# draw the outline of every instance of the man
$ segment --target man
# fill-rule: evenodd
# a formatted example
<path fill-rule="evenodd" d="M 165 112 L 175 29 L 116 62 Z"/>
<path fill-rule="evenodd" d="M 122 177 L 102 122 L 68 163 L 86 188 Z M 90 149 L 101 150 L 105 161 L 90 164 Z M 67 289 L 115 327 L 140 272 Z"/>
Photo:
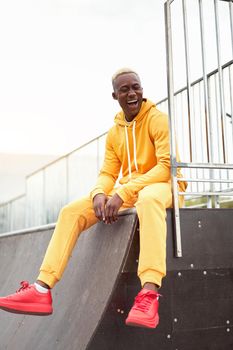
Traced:
<path fill-rule="evenodd" d="M 135 206 L 140 221 L 140 251 L 138 273 L 142 287 L 126 320 L 127 325 L 155 328 L 159 322 L 158 308 L 159 304 L 159 297 L 158 290 L 166 273 L 166 209 L 172 205 L 172 200 L 170 172 L 170 153 L 168 117 L 156 109 L 155 104 L 143 98 L 143 91 L 138 74 L 130 69 L 123 69 L 116 72 L 112 79 L 113 91 L 112 96 L 120 105 L 123 110 L 115 116 L 115 125 L 108 131 L 104 163 L 97 180 L 96 185 L 89 196 L 69 204 L 61 210 L 56 227 L 50 242 L 42 264 L 38 278 L 35 284 L 30 285 L 26 282 L 21 282 L 21 287 L 18 292 L 6 297 L 0 298 L 0 308 L 12 312 L 30 314 L 48 315 L 52 313 L 52 299 L 50 290 L 60 280 L 76 242 L 81 232 L 100 220 L 108 224 L 113 224 L 117 219 L 119 210 Z M 122 175 L 119 188 L 114 187 L 121 169 Z"/>

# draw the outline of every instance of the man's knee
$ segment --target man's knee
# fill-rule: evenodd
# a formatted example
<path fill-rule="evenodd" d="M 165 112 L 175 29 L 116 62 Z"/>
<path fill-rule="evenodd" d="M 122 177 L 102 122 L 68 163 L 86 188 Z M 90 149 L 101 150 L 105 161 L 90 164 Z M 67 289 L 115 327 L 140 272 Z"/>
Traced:
<path fill-rule="evenodd" d="M 163 197 L 160 196 L 159 193 L 147 191 L 141 190 L 138 196 L 138 201 L 136 202 L 143 204 L 154 204 L 152 203 L 164 204 L 163 201 Z"/>
<path fill-rule="evenodd" d="M 71 215 L 76 214 L 76 216 L 78 212 L 82 210 L 83 206 L 82 204 L 82 200 L 77 200 L 77 201 L 66 204 L 65 206 L 61 208 L 59 215 L 60 216 L 64 217 L 68 215 L 68 216 Z"/>
<path fill-rule="evenodd" d="M 146 204 L 146 203 L 150 204 L 154 203 L 160 206 L 167 207 L 171 206 L 172 198 L 172 194 L 169 186 L 162 186 L 166 184 L 153 184 L 155 185 L 145 187 L 139 192 L 138 197 L 138 203 Z"/>
<path fill-rule="evenodd" d="M 59 213 L 59 217 L 67 217 L 65 216 L 69 215 L 70 209 L 69 210 L 69 205 L 65 205 L 65 206 L 61 208 Z"/>

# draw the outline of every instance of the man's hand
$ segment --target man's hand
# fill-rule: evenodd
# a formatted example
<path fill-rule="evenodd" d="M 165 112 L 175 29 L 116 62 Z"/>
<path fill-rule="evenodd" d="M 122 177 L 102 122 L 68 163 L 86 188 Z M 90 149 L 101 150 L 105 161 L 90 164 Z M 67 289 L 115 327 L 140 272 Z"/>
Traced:
<path fill-rule="evenodd" d="M 101 221 L 103 221 L 105 222 L 106 215 L 105 214 L 105 207 L 107 200 L 108 202 L 108 198 L 105 194 L 101 193 L 96 195 L 95 196 L 93 200 L 93 206 L 95 213 L 96 217 Z"/>
<path fill-rule="evenodd" d="M 118 220 L 118 212 L 123 203 L 123 201 L 118 194 L 114 194 L 107 202 L 105 206 L 105 220 L 104 220 L 106 224 L 111 224 Z"/>

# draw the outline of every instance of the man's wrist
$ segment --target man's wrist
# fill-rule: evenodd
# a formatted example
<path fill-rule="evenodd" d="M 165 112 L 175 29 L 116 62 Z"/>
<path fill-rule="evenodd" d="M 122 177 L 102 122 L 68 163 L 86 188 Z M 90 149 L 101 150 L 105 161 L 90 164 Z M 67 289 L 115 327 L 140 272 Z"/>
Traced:
<path fill-rule="evenodd" d="M 122 187 L 120 188 L 116 191 L 116 194 L 120 197 L 123 202 L 127 202 L 128 197 L 127 196 L 126 192 L 124 191 Z"/>
<path fill-rule="evenodd" d="M 100 190 L 95 190 L 91 192 L 91 198 L 93 202 L 95 196 L 101 194 L 105 195 L 104 191 Z"/>

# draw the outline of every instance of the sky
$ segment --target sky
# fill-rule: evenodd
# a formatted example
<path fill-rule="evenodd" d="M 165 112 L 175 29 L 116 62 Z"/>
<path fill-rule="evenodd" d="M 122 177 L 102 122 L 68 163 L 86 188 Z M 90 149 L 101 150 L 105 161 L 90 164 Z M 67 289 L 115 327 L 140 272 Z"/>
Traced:
<path fill-rule="evenodd" d="M 1 134 L 0 141 L 0 152 L 27 153 L 63 154 L 76 148 L 85 142 L 105 132 L 112 124 L 114 115 L 120 107 L 112 99 L 111 75 L 120 67 L 131 67 L 139 72 L 143 79 L 145 90 L 152 97 L 162 98 L 166 94 L 165 65 L 158 66 L 157 62 L 164 62 L 165 56 L 163 13 L 163 1 L 146 0 L 147 4 L 139 0 L 128 1 L 120 0 L 114 2 L 103 0 L 48 0 L 44 1 L 22 0 L 0 1 L 0 99 Z"/>
<path fill-rule="evenodd" d="M 122 67 L 130 67 L 136 70 L 141 77 L 145 96 L 157 102 L 166 96 L 166 60 L 165 47 L 164 0 L 120 0 L 116 1 L 102 0 L 0 0 L 0 118 L 1 122 L 0 135 L 0 153 L 65 154 L 75 149 L 84 143 L 108 130 L 112 125 L 114 116 L 119 109 L 117 102 L 112 99 L 111 77 L 116 70 Z M 176 0 L 173 7 L 174 23 L 174 51 L 175 81 L 177 89 L 185 84 L 184 51 L 182 36 L 181 1 Z M 194 15 L 198 10 L 196 0 L 189 0 L 190 39 L 191 43 L 190 52 L 196 67 L 190 70 L 193 79 L 201 76 L 200 46 L 200 41 L 197 34 L 197 22 Z M 213 23 L 208 15 L 213 9 L 213 0 L 205 0 L 205 11 L 207 18 L 207 41 L 206 46 L 208 53 L 215 49 L 215 42 L 213 32 Z M 208 70 L 216 68 L 216 56 L 208 54 Z M 229 44 L 225 49 L 224 62 L 232 57 Z M 227 3 L 221 6 L 221 16 L 226 15 Z M 224 38 L 229 35 L 222 26 L 221 33 Z"/>

